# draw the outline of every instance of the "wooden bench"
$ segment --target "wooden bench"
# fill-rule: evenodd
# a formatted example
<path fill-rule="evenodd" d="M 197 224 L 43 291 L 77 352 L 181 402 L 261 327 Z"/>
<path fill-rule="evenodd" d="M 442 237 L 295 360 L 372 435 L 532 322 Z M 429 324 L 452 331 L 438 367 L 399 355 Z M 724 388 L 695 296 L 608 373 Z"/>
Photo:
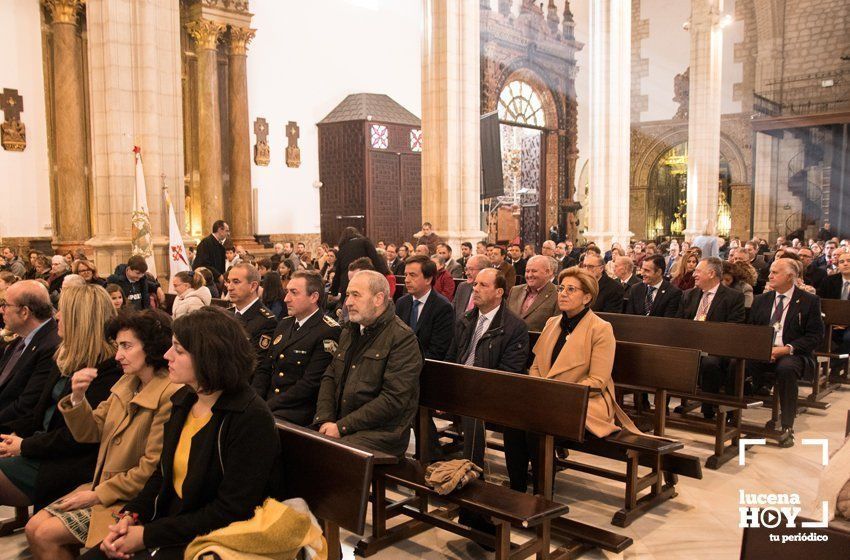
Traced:
<path fill-rule="evenodd" d="M 666 425 L 714 435 L 715 441 L 713 455 L 706 460 L 705 467 L 715 470 L 738 454 L 738 442 L 742 433 L 756 431 L 766 437 L 780 438 L 780 433 L 773 428 L 751 425 L 743 432 L 741 411 L 762 406 L 764 400 L 743 395 L 747 360 L 769 361 L 771 352 L 774 331 L 771 327 L 729 323 L 705 322 L 669 318 L 602 313 L 598 315 L 612 324 L 617 341 L 653 344 L 670 347 L 697 349 L 707 354 L 731 359 L 734 376 L 734 390 L 732 395 L 717 394 L 700 391 L 689 393 L 672 390 L 667 394 L 716 406 L 718 411 L 713 421 L 691 415 L 687 409 L 681 414 L 668 414 L 666 401 L 656 401 L 656 435 L 663 435 Z M 726 420 L 731 413 L 733 418 L 730 426 Z M 659 419 L 666 414 L 667 419 L 663 424 Z"/>
<path fill-rule="evenodd" d="M 812 392 L 808 397 L 813 400 L 819 400 L 840 386 L 850 384 L 850 354 L 835 352 L 833 348 L 833 334 L 837 327 L 850 327 L 850 301 L 830 299 L 821 299 L 821 310 L 824 318 L 825 334 L 822 347 L 814 353 L 817 358 L 823 358 L 817 370 L 817 375 L 812 384 Z M 844 361 L 843 374 L 835 376 L 831 375 L 830 361 L 834 359 Z"/>
<path fill-rule="evenodd" d="M 20 529 L 24 528 L 29 520 L 29 507 L 14 507 L 14 517 L 0 521 L 0 537 L 11 535 L 11 534 Z"/>
<path fill-rule="evenodd" d="M 374 466 L 378 464 L 389 464 L 397 462 L 396 457 L 344 444 L 338 440 L 326 437 L 315 431 L 277 419 L 276 423 L 283 451 L 281 500 L 297 497 L 304 499 L 321 524 L 328 543 L 329 560 L 340 560 L 340 527 L 362 536 L 365 532 L 365 521 Z"/>
<path fill-rule="evenodd" d="M 540 559 L 550 557 L 551 535 L 562 536 L 570 542 L 551 553 L 552 558 L 572 558 L 584 551 L 599 546 L 618 553 L 633 543 L 632 539 L 560 517 L 568 511 L 567 506 L 553 501 L 553 481 L 554 437 L 577 441 L 583 440 L 589 388 L 575 385 L 430 360 L 426 360 L 420 378 L 420 408 L 416 431 L 417 452 L 422 462 L 406 461 L 400 465 L 377 469 L 373 489 L 373 534 L 357 544 L 356 553 L 366 557 L 392 544 L 435 526 L 495 548 L 497 559 L 521 559 L 536 553 Z M 438 410 L 541 434 L 539 486 L 542 495 L 533 496 L 479 479 L 446 496 L 440 496 L 424 483 L 423 465 L 428 463 L 431 410 Z M 491 518 L 496 527 L 495 537 L 452 520 L 461 507 Z M 395 484 L 412 490 L 415 495 L 387 505 L 386 483 Z M 534 530 L 534 536 L 522 545 L 511 544 L 511 529 L 514 525 Z M 409 520 L 387 529 L 386 520 L 399 515 L 409 516 Z M 431 501 L 446 504 L 441 508 L 431 510 L 428 505 Z"/>
<path fill-rule="evenodd" d="M 695 456 L 678 453 L 684 446 L 681 442 L 637 434 L 622 430 L 607 437 L 568 444 L 569 449 L 626 462 L 626 473 L 559 457 L 557 465 L 625 483 L 624 505 L 613 517 L 612 524 L 625 528 L 646 512 L 677 495 L 675 488 L 678 475 L 702 479 L 701 461 Z M 699 371 L 700 352 L 692 349 L 671 348 L 642 344 L 618 342 L 612 374 L 616 386 L 637 390 L 653 390 L 657 402 L 666 402 L 667 391 L 673 391 L 686 394 L 695 392 Z M 665 418 L 659 406 L 656 410 L 656 431 L 663 436 Z M 641 476 L 638 467 L 649 467 L 649 472 Z M 641 498 L 640 493 L 648 488 L 649 492 Z"/>
<path fill-rule="evenodd" d="M 784 560 L 821 560 L 847 558 L 850 553 L 850 532 L 835 527 L 817 528 L 801 528 L 801 523 L 808 520 L 798 517 L 796 521 L 797 527 L 787 528 L 783 522 L 778 528 L 745 528 L 743 532 L 740 560 L 774 560 L 780 558 Z M 806 540 L 789 540 L 800 534 L 808 535 L 813 534 L 826 538 L 820 541 Z M 771 540 L 771 535 L 778 537 L 778 541 Z M 790 539 L 783 542 L 783 538 Z"/>

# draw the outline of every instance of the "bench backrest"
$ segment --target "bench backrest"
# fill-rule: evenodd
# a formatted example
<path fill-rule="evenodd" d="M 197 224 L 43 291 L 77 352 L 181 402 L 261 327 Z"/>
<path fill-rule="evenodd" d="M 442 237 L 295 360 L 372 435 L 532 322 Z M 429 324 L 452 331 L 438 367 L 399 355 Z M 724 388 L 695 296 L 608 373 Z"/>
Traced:
<path fill-rule="evenodd" d="M 711 355 L 749 360 L 770 361 L 774 332 L 771 327 L 742 324 L 694 321 L 679 319 L 621 314 L 598 313 L 601 318 L 612 324 L 617 341 L 650 344 L 679 348 L 688 348 L 697 349 Z"/>
<path fill-rule="evenodd" d="M 228 309 L 234 305 L 230 301 L 219 298 L 212 298 L 210 305 L 220 307 L 224 309 Z"/>
<path fill-rule="evenodd" d="M 696 349 L 680 348 L 625 342 L 617 342 L 615 358 L 612 374 L 615 383 L 634 385 L 684 393 L 692 393 L 696 391 L 699 375 L 700 351 Z"/>
<path fill-rule="evenodd" d="M 282 448 L 283 468 L 283 498 L 301 497 L 305 500 L 316 517 L 336 524 L 356 534 L 364 535 L 367 508 L 373 469 L 373 455 L 367 451 L 352 447 L 323 436 L 312 430 L 279 420 L 277 426 Z"/>
<path fill-rule="evenodd" d="M 824 321 L 825 325 L 850 325 L 850 301 L 845 300 L 827 299 L 821 299 L 821 310 L 824 316 Z"/>
<path fill-rule="evenodd" d="M 172 313 L 173 305 L 177 295 L 172 293 L 165 293 L 165 302 L 163 308 L 164 311 L 170 314 Z"/>
<path fill-rule="evenodd" d="M 583 440 L 589 390 L 587 386 L 561 382 L 432 360 L 426 360 L 420 378 L 420 406 L 435 410 L 472 417 L 496 424 L 541 434 L 546 434 L 579 442 Z"/>
<path fill-rule="evenodd" d="M 846 558 L 850 549 L 850 533 L 832 527 L 822 528 L 803 528 L 797 527 L 787 528 L 783 522 L 776 528 L 744 528 L 743 535 L 740 560 L 762 560 L 775 558 L 790 559 L 821 559 Z M 824 540 L 790 540 L 800 534 L 816 533 Z M 779 537 L 779 542 L 771 540 L 771 534 Z M 802 518 L 797 518 L 798 525 Z M 790 537 L 784 542 L 783 537 Z"/>

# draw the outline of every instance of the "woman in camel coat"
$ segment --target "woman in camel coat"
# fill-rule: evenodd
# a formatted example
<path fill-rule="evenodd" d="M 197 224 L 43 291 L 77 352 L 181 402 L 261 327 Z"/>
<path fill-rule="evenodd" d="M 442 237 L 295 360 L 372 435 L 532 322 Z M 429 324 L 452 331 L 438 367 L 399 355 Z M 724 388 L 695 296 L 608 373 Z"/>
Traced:
<path fill-rule="evenodd" d="M 171 318 L 160 310 L 135 311 L 125 310 L 106 325 L 106 335 L 119 347 L 115 357 L 125 372 L 112 388 L 110 397 L 93 410 L 85 396 L 85 390 L 97 374 L 92 369 L 83 369 L 73 374 L 71 394 L 59 401 L 58 408 L 74 438 L 81 443 L 100 443 L 93 482 L 85 484 L 50 505 L 31 519 L 25 530 L 35 559 L 73 558 L 81 545 L 91 547 L 101 541 L 115 522 L 113 515 L 141 490 L 158 464 L 163 444 L 163 428 L 171 413 L 171 397 L 180 386 L 169 381 L 164 354 L 171 345 Z"/>

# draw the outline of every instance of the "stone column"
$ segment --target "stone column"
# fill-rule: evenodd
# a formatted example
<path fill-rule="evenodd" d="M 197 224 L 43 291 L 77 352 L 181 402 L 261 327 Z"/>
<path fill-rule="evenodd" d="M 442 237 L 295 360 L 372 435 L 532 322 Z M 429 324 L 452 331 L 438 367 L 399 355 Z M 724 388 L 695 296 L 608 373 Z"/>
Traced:
<path fill-rule="evenodd" d="M 200 206 L 202 227 L 206 233 L 215 220 L 224 218 L 222 174 L 219 95 L 217 49 L 217 43 L 225 27 L 222 23 L 205 19 L 197 19 L 187 23 L 186 28 L 196 44 L 198 75 L 198 134 L 200 185 Z"/>
<path fill-rule="evenodd" d="M 54 243 L 58 251 L 81 245 L 90 237 L 89 203 L 86 147 L 88 143 L 86 131 L 84 91 L 84 78 L 82 68 L 82 54 L 78 37 L 77 16 L 83 5 L 82 0 L 46 0 L 45 5 L 49 8 L 51 16 L 53 71 L 54 136 L 55 140 L 54 165 L 54 176 L 56 181 Z"/>
<path fill-rule="evenodd" d="M 477 242 L 487 235 L 481 230 L 480 209 L 480 97 L 479 6 L 473 2 L 447 2 L 440 0 L 423 0 L 425 28 L 422 37 L 422 118 L 423 140 L 422 163 L 422 203 L 423 221 L 430 221 L 440 236 L 447 240 L 458 255 L 461 241 Z"/>
<path fill-rule="evenodd" d="M 722 53 L 722 30 L 719 19 L 723 8 L 723 0 L 692 0 L 692 10 L 690 24 L 691 40 L 688 143 L 687 218 L 685 237 L 690 240 L 704 232 L 711 234 L 716 233 L 719 170 Z"/>
<path fill-rule="evenodd" d="M 775 236 L 776 209 L 778 174 L 779 140 L 773 136 L 761 133 L 755 133 L 755 145 L 753 219 L 753 236 L 765 239 L 771 239 Z"/>
<path fill-rule="evenodd" d="M 590 24 L 590 103 L 591 125 L 589 224 L 585 237 L 606 250 L 614 241 L 627 245 L 633 234 L 629 230 L 630 119 L 631 105 L 630 93 L 631 81 L 631 0 L 597 0 L 591 3 Z"/>
<path fill-rule="evenodd" d="M 230 227 L 234 244 L 253 243 L 254 225 L 252 206 L 251 163 L 246 61 L 247 57 L 247 45 L 254 36 L 255 30 L 247 28 L 230 27 L 228 88 L 229 104 L 230 154 L 230 189 L 228 196 L 231 206 Z"/>
<path fill-rule="evenodd" d="M 748 184 L 732 184 L 730 205 L 731 213 L 731 224 L 730 237 L 739 237 L 743 240 L 751 238 L 751 224 L 753 196 L 752 195 L 752 185 Z"/>

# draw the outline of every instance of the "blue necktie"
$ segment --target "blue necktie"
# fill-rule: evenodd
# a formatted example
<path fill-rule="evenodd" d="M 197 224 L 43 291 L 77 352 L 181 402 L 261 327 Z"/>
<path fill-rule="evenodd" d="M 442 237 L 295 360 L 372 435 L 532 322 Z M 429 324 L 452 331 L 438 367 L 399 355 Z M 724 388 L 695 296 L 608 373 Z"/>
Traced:
<path fill-rule="evenodd" d="M 413 306 L 410 317 L 409 325 L 414 332 L 415 332 L 418 320 L 418 314 L 419 306 L 421 305 L 421 301 L 414 299 L 413 302 Z"/>

